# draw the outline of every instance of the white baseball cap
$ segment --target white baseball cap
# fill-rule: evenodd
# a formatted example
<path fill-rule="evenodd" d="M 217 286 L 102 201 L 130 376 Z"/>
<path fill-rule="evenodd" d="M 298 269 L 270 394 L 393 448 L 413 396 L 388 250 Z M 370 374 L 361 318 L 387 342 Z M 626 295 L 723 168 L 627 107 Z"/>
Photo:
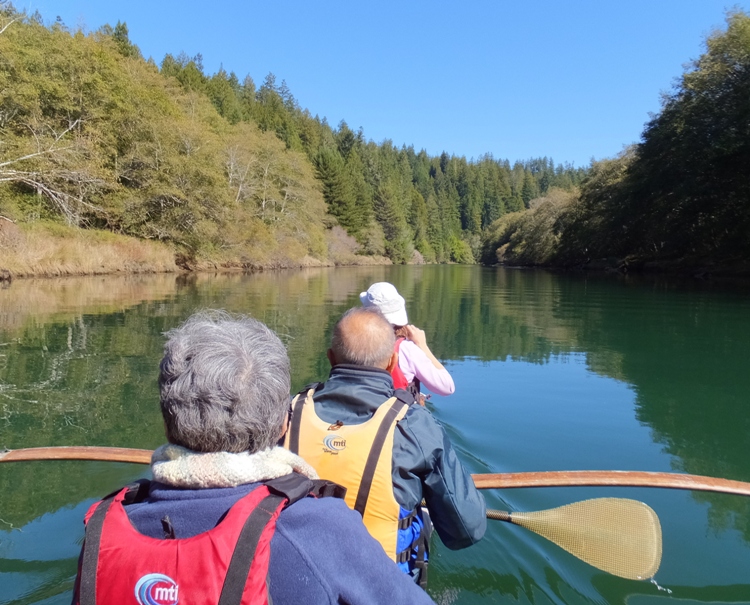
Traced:
<path fill-rule="evenodd" d="M 403 326 L 408 324 L 408 319 L 405 307 L 405 300 L 391 283 L 385 282 L 378 282 L 370 286 L 366 292 L 359 293 L 361 302 L 364 307 L 377 307 L 391 324 L 397 326 Z"/>

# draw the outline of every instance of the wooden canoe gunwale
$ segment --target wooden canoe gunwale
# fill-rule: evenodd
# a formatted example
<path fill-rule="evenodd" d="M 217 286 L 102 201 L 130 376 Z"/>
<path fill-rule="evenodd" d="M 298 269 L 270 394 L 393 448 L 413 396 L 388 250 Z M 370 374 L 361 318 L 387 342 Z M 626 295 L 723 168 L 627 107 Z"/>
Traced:
<path fill-rule="evenodd" d="M 750 496 L 750 483 L 705 476 L 675 473 L 636 471 L 560 471 L 484 474 L 473 475 L 475 485 L 480 489 L 509 489 L 535 487 L 596 487 L 600 486 L 623 487 L 641 487 L 675 489 L 721 493 Z"/>
<path fill-rule="evenodd" d="M 505 489 L 555 487 L 642 487 L 689 490 L 750 496 L 750 483 L 705 476 L 675 473 L 636 471 L 602 471 L 580 470 L 576 471 L 558 471 L 472 474 L 477 489 Z M 0 463 L 42 460 L 78 460 L 101 461 L 147 464 L 151 462 L 152 451 L 144 449 L 90 446 L 59 446 L 0 451 Z"/>

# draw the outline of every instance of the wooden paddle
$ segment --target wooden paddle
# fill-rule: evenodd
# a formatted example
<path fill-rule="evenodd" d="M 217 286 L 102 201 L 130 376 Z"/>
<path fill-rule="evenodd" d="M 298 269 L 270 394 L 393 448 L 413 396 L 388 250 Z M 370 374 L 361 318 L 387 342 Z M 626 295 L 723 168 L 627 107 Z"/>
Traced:
<path fill-rule="evenodd" d="M 546 472 L 503 473 L 497 474 L 472 474 L 476 487 L 480 489 L 505 489 L 535 487 L 595 486 L 636 487 L 648 487 L 703 491 L 750 496 L 750 483 L 698 475 L 671 473 L 634 471 L 552 471 Z M 0 451 L 0 463 L 7 462 L 45 460 L 86 460 L 124 462 L 143 464 L 150 464 L 152 451 L 143 449 L 89 446 L 63 446 L 32 448 Z"/>
<path fill-rule="evenodd" d="M 654 576 L 660 565 L 662 552 L 662 536 L 660 523 L 657 514 L 646 504 L 634 500 L 619 498 L 599 498 L 572 503 L 558 508 L 534 512 L 510 512 L 487 510 L 487 517 L 521 526 L 542 536 L 578 558 L 601 570 L 620 577 L 637 580 L 649 579 Z"/>

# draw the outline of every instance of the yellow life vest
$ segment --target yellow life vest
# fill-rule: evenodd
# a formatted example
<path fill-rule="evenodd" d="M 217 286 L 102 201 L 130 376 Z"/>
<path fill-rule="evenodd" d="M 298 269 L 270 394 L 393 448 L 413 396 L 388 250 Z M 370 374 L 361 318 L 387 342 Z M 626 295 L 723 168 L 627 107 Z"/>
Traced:
<path fill-rule="evenodd" d="M 292 401 L 292 421 L 284 443 L 285 447 L 304 458 L 317 472 L 321 478 L 328 478 L 347 488 L 346 505 L 360 513 L 369 532 L 383 547 L 385 551 L 394 561 L 398 561 L 397 541 L 400 507 L 393 494 L 392 468 L 393 439 L 396 423 L 406 415 L 408 405 L 393 396 L 378 407 L 374 415 L 367 421 L 355 425 L 331 424 L 324 421 L 315 413 L 313 398 L 314 389 L 309 389 L 304 400 L 299 393 Z"/>

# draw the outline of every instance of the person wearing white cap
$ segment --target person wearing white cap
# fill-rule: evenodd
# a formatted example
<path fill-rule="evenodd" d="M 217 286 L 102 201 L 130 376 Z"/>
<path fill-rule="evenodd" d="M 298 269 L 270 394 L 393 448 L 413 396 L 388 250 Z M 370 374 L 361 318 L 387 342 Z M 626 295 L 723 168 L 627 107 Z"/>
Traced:
<path fill-rule="evenodd" d="M 423 403 L 424 397 L 420 393 L 420 382 L 436 394 L 446 396 L 455 392 L 454 382 L 449 373 L 428 347 L 424 331 L 408 323 L 408 318 L 405 306 L 405 300 L 391 283 L 379 282 L 371 285 L 367 291 L 360 293 L 360 301 L 364 307 L 377 307 L 393 327 L 397 338 L 395 348 L 399 361 L 391 372 L 395 388 L 404 388 L 410 390 L 417 400 Z"/>

